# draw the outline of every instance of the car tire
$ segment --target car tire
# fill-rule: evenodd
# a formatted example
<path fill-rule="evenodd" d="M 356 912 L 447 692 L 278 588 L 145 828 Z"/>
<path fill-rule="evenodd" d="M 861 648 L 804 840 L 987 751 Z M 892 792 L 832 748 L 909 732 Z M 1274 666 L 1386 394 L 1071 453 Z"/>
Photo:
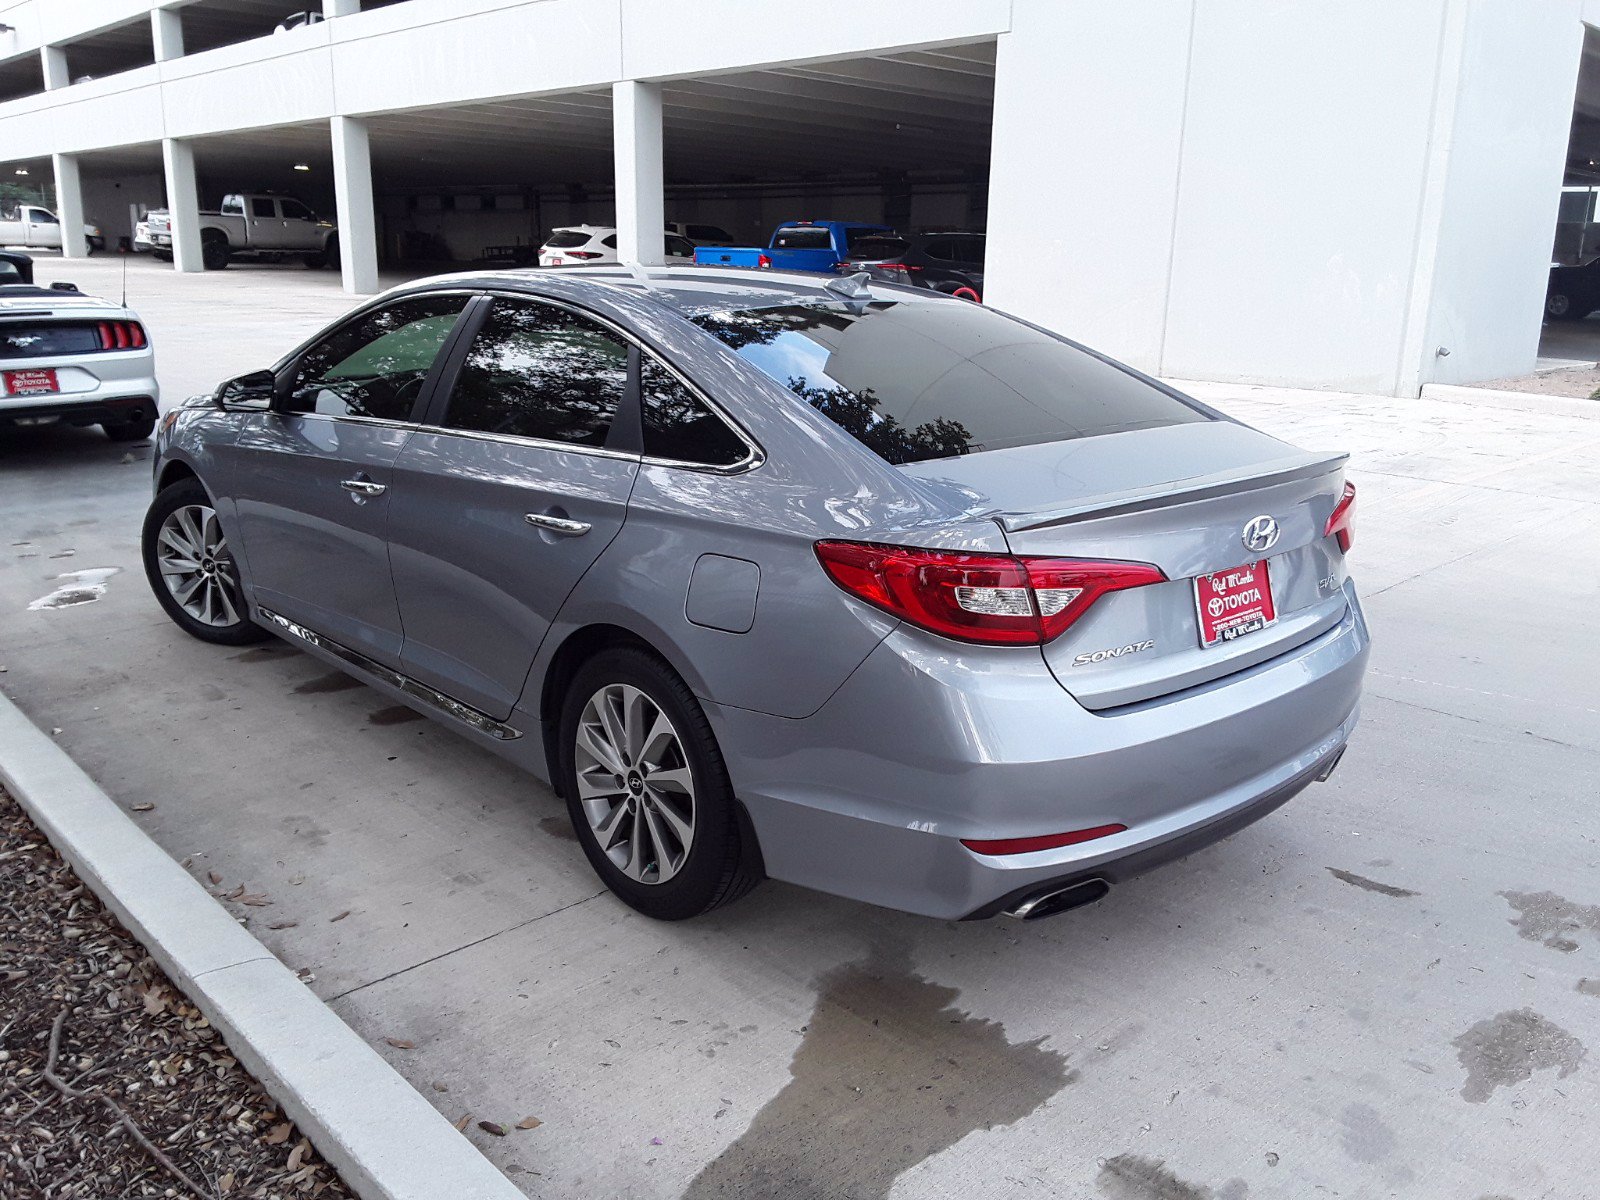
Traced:
<path fill-rule="evenodd" d="M 326 266 L 326 256 L 322 254 L 305 255 L 302 261 L 308 269 L 319 270 Z"/>
<path fill-rule="evenodd" d="M 227 547 L 211 498 L 197 479 L 188 478 L 165 487 L 154 499 L 144 518 L 141 540 L 142 557 L 149 585 L 168 616 L 188 635 L 213 644 L 237 646 L 263 641 L 272 635 L 251 620 L 234 559 Z M 192 572 L 172 569 L 189 560 L 201 568 Z M 187 560 L 183 555 L 194 549 L 201 553 Z"/>
<path fill-rule="evenodd" d="M 663 661 L 645 650 L 631 647 L 603 650 L 580 667 L 566 693 L 560 720 L 560 778 L 577 839 L 597 874 L 618 897 L 639 912 L 659 920 L 685 920 L 742 897 L 761 880 L 760 857 L 736 799 L 711 728 L 691 691 Z M 639 716 L 630 732 L 623 710 Z M 624 767 L 624 774 L 610 773 L 608 766 Z M 679 833 L 687 826 L 687 848 Z"/>
<path fill-rule="evenodd" d="M 321 264 L 336 271 L 341 269 L 341 257 L 339 239 L 336 234 L 329 237 L 325 245 Z"/>
<path fill-rule="evenodd" d="M 153 415 L 141 417 L 124 423 L 106 423 L 102 427 L 107 436 L 114 442 L 133 442 L 147 440 L 154 431 L 157 418 Z"/>
<path fill-rule="evenodd" d="M 1570 296 L 1564 293 L 1555 292 L 1548 294 L 1545 306 L 1545 316 L 1552 320 L 1575 320 L 1586 314 L 1579 314 Z"/>
<path fill-rule="evenodd" d="M 221 270 L 228 266 L 231 256 L 231 249 L 224 237 L 217 235 L 204 237 L 202 245 L 202 263 L 205 270 Z"/>
<path fill-rule="evenodd" d="M 85 242 L 85 250 L 86 256 L 93 256 L 97 250 L 96 242 L 91 238 L 86 237 Z"/>
<path fill-rule="evenodd" d="M 173 262 L 173 254 L 169 251 L 159 250 L 151 251 L 153 259 L 162 262 Z"/>

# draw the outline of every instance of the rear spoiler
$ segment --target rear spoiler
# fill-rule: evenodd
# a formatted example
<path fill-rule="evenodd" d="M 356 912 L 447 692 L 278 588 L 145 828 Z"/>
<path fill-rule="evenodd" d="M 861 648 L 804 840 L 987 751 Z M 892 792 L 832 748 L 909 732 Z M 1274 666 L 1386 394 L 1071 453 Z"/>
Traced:
<path fill-rule="evenodd" d="M 1271 487 L 1325 474 L 1348 461 L 1348 453 L 1333 453 L 1306 453 L 1189 479 L 1096 496 L 1062 508 L 1028 513 L 997 513 L 996 518 L 1007 533 L 1045 528 L 1206 500 L 1249 489 Z"/>

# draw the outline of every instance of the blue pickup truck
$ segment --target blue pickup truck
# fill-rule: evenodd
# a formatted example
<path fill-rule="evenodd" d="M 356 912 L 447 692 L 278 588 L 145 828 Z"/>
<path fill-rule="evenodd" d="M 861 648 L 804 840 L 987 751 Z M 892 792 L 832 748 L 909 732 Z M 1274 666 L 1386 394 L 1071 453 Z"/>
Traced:
<path fill-rule="evenodd" d="M 781 225 L 775 230 L 767 247 L 700 246 L 694 251 L 697 265 L 733 266 L 824 273 L 832 273 L 837 263 L 846 258 L 854 241 L 863 237 L 893 235 L 894 229 L 883 225 L 838 221 L 791 221 Z"/>

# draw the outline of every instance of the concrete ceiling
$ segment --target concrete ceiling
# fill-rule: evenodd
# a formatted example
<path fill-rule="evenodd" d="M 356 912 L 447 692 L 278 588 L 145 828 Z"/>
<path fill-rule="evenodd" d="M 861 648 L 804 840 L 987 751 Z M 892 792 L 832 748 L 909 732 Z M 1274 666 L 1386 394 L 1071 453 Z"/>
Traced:
<path fill-rule="evenodd" d="M 906 173 L 918 178 L 965 177 L 988 169 L 995 46 L 990 43 L 676 81 L 664 87 L 666 172 L 670 186 L 869 178 Z M 376 186 L 384 194 L 436 190 L 583 186 L 606 192 L 613 181 L 610 89 L 383 114 L 370 119 Z M 331 202 L 331 153 L 325 121 L 196 139 L 203 203 L 214 204 L 223 190 L 268 188 L 298 192 L 321 204 Z M 97 177 L 161 171 L 160 147 L 154 143 L 84 154 L 84 170 Z M 269 0 L 279 16 L 286 0 Z M 239 7 L 256 0 L 228 0 Z"/>

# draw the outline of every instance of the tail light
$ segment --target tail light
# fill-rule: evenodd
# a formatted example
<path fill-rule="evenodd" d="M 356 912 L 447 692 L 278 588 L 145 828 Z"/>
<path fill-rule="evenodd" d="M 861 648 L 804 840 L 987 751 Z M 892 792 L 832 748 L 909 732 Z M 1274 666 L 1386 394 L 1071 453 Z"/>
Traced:
<path fill-rule="evenodd" d="M 103 321 L 98 324 L 98 334 L 101 350 L 114 350 L 141 349 L 147 345 L 145 332 L 139 322 L 127 321 Z"/>
<path fill-rule="evenodd" d="M 993 645 L 1042 645 L 1061 635 L 1104 593 L 1166 581 L 1163 572 L 1148 564 L 970 554 L 865 543 L 821 541 L 814 547 L 823 569 L 841 589 L 897 617 L 932 632 L 960 641 Z"/>
<path fill-rule="evenodd" d="M 1323 537 L 1335 536 L 1342 552 L 1348 552 L 1353 544 L 1353 523 L 1355 512 L 1356 489 L 1354 485 L 1347 481 L 1344 485 L 1341 498 L 1328 519 Z"/>
<path fill-rule="evenodd" d="M 599 252 L 580 250 L 563 250 L 562 253 L 569 257 L 581 260 L 586 260 L 597 259 L 603 256 Z"/>
<path fill-rule="evenodd" d="M 757 268 L 770 268 L 772 265 L 772 261 L 769 255 L 762 253 L 758 255 Z"/>

